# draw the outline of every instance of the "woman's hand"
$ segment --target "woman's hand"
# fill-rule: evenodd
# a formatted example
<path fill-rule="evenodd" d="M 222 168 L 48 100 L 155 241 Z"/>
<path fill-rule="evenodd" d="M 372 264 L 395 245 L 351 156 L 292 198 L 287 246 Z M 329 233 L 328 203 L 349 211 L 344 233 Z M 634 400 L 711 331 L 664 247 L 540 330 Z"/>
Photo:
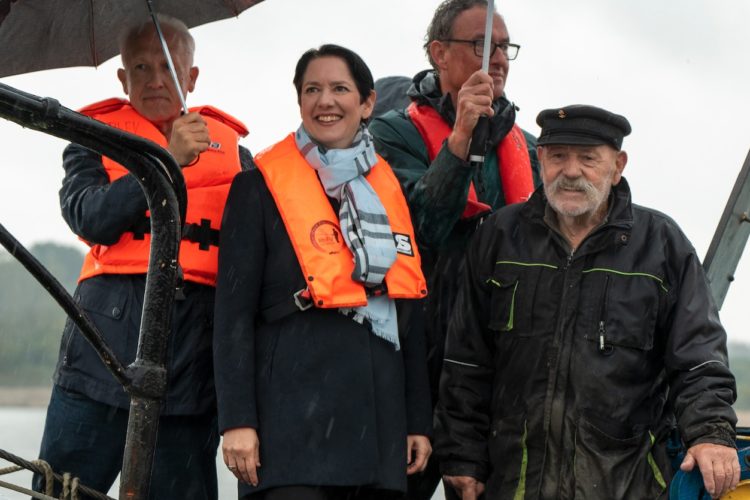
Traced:
<path fill-rule="evenodd" d="M 432 450 L 430 442 L 426 436 L 418 435 L 407 435 L 407 476 L 424 470 Z"/>
<path fill-rule="evenodd" d="M 259 482 L 257 470 L 261 465 L 259 459 L 259 441 L 257 433 L 254 428 L 246 427 L 227 430 L 223 433 L 222 450 L 224 462 L 232 473 L 240 480 L 253 486 L 257 487 Z"/>

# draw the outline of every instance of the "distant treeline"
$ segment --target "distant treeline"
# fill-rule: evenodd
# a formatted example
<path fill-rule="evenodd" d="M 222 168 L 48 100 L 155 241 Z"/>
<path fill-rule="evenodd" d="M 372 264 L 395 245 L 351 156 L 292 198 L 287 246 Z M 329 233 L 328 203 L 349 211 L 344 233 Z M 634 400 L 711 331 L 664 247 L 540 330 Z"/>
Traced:
<path fill-rule="evenodd" d="M 66 318 L 65 313 L 46 291 L 23 267 L 15 258 L 3 251 L 0 255 L 0 386 L 30 386 L 49 385 L 57 357 L 60 338 Z M 29 250 L 57 279 L 72 295 L 84 256 L 78 249 L 50 243 L 32 245 Z"/>
<path fill-rule="evenodd" d="M 0 252 L 0 387 L 39 386 L 49 385 L 57 358 L 60 337 L 65 323 L 65 314 L 49 295 L 16 260 L 5 252 Z M 84 257 L 76 248 L 49 243 L 35 244 L 29 249 L 72 294 Z M 730 366 L 737 379 L 738 393 L 737 409 L 750 410 L 750 345 L 741 343 L 730 343 Z"/>

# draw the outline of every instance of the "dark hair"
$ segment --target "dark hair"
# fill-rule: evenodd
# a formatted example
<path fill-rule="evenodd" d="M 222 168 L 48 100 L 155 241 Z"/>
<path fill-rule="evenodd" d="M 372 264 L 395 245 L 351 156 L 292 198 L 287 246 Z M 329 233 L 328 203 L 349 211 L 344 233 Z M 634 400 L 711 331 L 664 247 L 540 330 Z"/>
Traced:
<path fill-rule="evenodd" d="M 432 41 L 450 39 L 452 36 L 452 31 L 454 22 L 458 15 L 465 11 L 477 6 L 488 7 L 488 0 L 444 0 L 437 8 L 429 25 L 425 37 L 424 49 L 431 65 L 437 70 L 437 66 L 430 53 L 429 47 Z"/>
<path fill-rule="evenodd" d="M 351 74 L 360 95 L 360 102 L 363 103 L 369 96 L 374 89 L 374 80 L 370 70 L 362 58 L 357 54 L 351 50 L 334 44 L 325 44 L 316 49 L 310 49 L 303 54 L 298 61 L 296 67 L 293 82 L 295 86 L 299 104 L 301 97 L 303 78 L 309 64 L 312 60 L 324 57 L 337 57 L 343 60 L 346 64 Z"/>

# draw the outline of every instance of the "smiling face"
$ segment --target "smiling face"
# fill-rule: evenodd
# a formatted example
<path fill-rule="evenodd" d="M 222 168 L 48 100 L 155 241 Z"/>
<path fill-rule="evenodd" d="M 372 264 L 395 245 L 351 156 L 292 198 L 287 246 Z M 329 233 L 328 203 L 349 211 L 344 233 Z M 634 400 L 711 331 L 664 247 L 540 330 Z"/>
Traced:
<path fill-rule="evenodd" d="M 444 94 L 449 93 L 455 98 L 460 88 L 472 74 L 482 68 L 482 58 L 475 55 L 473 45 L 466 43 L 433 41 L 431 48 L 431 53 L 439 70 L 441 89 Z M 455 19 L 451 32 L 450 39 L 469 40 L 481 40 L 485 39 L 486 8 L 482 6 L 475 6 L 460 13 Z M 509 69 L 509 61 L 503 52 L 497 49 L 489 60 L 488 74 L 493 78 L 494 86 L 494 100 L 503 95 Z M 493 15 L 492 43 L 510 42 L 510 38 L 505 23 L 500 15 Z"/>
<path fill-rule="evenodd" d="M 605 145 L 591 146 L 557 145 L 538 146 L 538 153 L 542 168 L 542 176 L 545 194 L 550 205 L 557 213 L 565 217 L 595 217 L 606 208 L 608 196 L 612 186 L 619 183 L 627 160 L 626 153 Z"/>
<path fill-rule="evenodd" d="M 140 114 L 162 129 L 180 116 L 181 103 L 160 44 L 154 29 L 150 29 L 132 41 L 122 55 L 124 69 L 118 70 L 118 77 L 122 83 L 124 92 L 128 95 L 132 105 Z M 198 74 L 198 69 L 192 66 L 192 54 L 188 46 L 166 28 L 165 34 L 183 95 L 193 91 Z"/>
<path fill-rule="evenodd" d="M 311 60 L 304 73 L 300 90 L 300 111 L 304 127 L 308 134 L 317 142 L 328 149 L 344 149 L 350 146 L 362 121 L 370 117 L 375 99 L 374 91 L 363 99 L 358 90 L 355 82 L 344 60 L 334 56 L 325 56 Z"/>

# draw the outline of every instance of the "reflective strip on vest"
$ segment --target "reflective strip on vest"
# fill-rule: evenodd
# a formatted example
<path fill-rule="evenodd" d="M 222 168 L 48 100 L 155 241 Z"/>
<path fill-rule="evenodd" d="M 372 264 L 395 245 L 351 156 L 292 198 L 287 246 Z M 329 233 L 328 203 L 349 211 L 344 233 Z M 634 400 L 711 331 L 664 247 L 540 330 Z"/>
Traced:
<path fill-rule="evenodd" d="M 297 148 L 293 134 L 257 155 L 255 161 L 264 178 L 282 218 L 316 307 L 323 308 L 357 307 L 367 304 L 365 287 L 351 278 L 354 267 L 353 256 L 342 236 L 338 219 L 313 168 L 308 164 Z M 385 280 L 389 298 L 420 298 L 426 295 L 426 283 L 421 270 L 421 260 L 416 244 L 409 211 L 398 181 L 387 163 L 378 156 L 378 162 L 365 177 L 378 195 L 386 210 L 397 249 L 397 259 L 387 273 Z"/>
<path fill-rule="evenodd" d="M 202 107 L 189 110 L 201 113 L 208 126 L 211 143 L 209 149 L 203 152 L 196 163 L 182 170 L 186 182 L 188 204 L 185 223 L 207 226 L 205 220 L 210 221 L 210 229 L 219 230 L 224 207 L 232 179 L 241 169 L 238 146 L 239 138 L 248 132 L 239 121 L 212 107 Z M 114 245 L 93 245 L 85 258 L 79 281 L 101 274 L 142 274 L 147 272 L 150 249 L 150 234 L 136 235 L 132 232 L 125 232 Z M 150 140 L 165 148 L 168 141 L 157 128 L 133 109 L 126 100 L 111 99 L 83 108 L 81 112 L 107 124 Z M 217 268 L 218 248 L 210 244 L 208 249 L 200 249 L 201 243 L 181 240 L 179 260 L 185 280 L 207 285 L 215 286 Z M 102 161 L 111 183 L 129 173 L 126 168 L 104 156 Z"/>
<path fill-rule="evenodd" d="M 527 144 L 522 131 L 517 125 L 513 125 L 510 131 L 497 146 L 498 167 L 506 204 L 516 203 L 526 201 L 534 190 L 533 178 Z M 430 163 L 438 154 L 444 142 L 451 134 L 452 128 L 433 108 L 427 105 L 418 105 L 413 101 L 407 109 L 410 118 L 420 134 L 427 148 Z M 461 218 L 469 218 L 480 213 L 491 210 L 490 206 L 478 200 L 474 186 L 472 181 L 469 188 L 467 204 Z"/>

